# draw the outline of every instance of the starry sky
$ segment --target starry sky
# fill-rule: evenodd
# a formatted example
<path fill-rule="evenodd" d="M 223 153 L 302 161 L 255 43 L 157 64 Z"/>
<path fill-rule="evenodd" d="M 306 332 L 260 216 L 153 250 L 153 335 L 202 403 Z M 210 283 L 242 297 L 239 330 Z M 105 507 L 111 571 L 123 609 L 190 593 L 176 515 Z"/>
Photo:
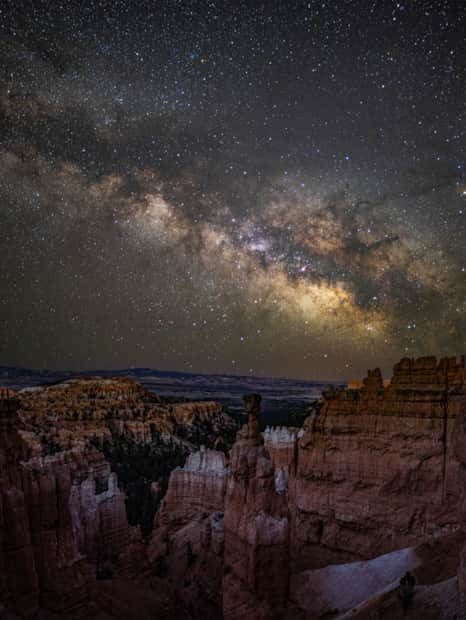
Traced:
<path fill-rule="evenodd" d="M 462 1 L 279 1 L 95 0 L 79 2 L 3 0 L 0 7 L 0 363 L 37 367 L 83 369 L 141 366 L 199 372 L 220 372 L 325 379 L 353 378 L 377 364 L 387 371 L 402 356 L 459 354 L 466 349 L 466 171 L 464 98 L 466 9 Z"/>

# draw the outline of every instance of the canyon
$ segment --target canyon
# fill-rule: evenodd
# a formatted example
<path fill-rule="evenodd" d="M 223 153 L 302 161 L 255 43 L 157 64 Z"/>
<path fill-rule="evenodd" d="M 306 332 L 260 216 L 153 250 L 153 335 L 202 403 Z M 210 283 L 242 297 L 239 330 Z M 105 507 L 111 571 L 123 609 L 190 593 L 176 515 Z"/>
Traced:
<path fill-rule="evenodd" d="M 117 606 L 119 617 L 130 617 L 122 610 L 133 607 L 126 599 L 131 595 L 138 601 L 141 595 L 137 588 L 121 585 L 127 580 L 138 581 L 146 599 L 148 617 L 166 605 L 169 618 L 172 607 L 164 601 L 168 589 L 163 587 L 161 604 L 158 591 L 146 583 L 147 566 L 145 540 L 150 534 L 157 505 L 165 491 L 170 471 L 200 447 L 199 441 L 217 447 L 234 436 L 237 426 L 215 402 L 166 402 L 134 381 L 120 378 L 116 379 L 87 378 L 72 379 L 42 388 L 25 389 L 18 393 L 8 389 L 0 389 L 0 602 L 15 617 L 95 616 L 107 617 L 105 595 L 111 586 L 110 601 L 124 597 Z M 112 601 L 109 617 L 115 612 Z"/>
<path fill-rule="evenodd" d="M 405 570 L 410 570 L 418 581 L 411 613 L 424 618 L 466 619 L 466 375 L 464 359 L 426 357 L 417 359 L 405 358 L 395 365 L 391 381 L 384 381 L 379 369 L 371 370 L 361 384 L 326 391 L 301 428 L 288 427 L 259 429 L 260 395 L 248 394 L 244 400 L 247 422 L 240 430 L 215 402 L 168 403 L 130 379 L 70 379 L 45 388 L 0 392 L 0 602 L 7 617 L 185 618 L 268 619 L 356 618 L 385 619 L 402 617 L 398 583 Z"/>

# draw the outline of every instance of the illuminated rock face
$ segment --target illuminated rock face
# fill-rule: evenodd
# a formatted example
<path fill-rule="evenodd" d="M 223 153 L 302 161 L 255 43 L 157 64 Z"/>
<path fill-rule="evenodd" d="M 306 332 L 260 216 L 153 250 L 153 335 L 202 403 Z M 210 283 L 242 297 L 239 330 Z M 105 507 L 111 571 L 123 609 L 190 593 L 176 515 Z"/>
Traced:
<path fill-rule="evenodd" d="M 149 552 L 152 563 L 163 562 L 174 582 L 181 585 L 186 580 L 191 584 L 188 588 L 179 587 L 178 595 L 190 609 L 195 610 L 199 617 L 209 617 L 209 610 L 216 618 L 223 613 L 224 618 L 249 618 L 274 617 L 286 602 L 288 591 L 288 575 L 289 525 L 286 498 L 286 478 L 282 467 L 275 467 L 264 445 L 257 421 L 258 398 L 253 398 L 245 402 L 249 412 L 248 424 L 239 432 L 230 456 L 230 466 L 226 467 L 225 455 L 220 452 L 202 449 L 189 457 L 184 467 L 175 469 L 171 474 L 167 492 L 158 514 Z M 269 439 L 283 448 L 297 433 L 286 435 L 280 431 L 271 431 Z M 284 448 L 282 456 L 288 453 Z M 280 464 L 285 466 L 285 458 Z"/>
<path fill-rule="evenodd" d="M 107 379 L 97 378 L 80 378 L 67 380 L 51 386 L 25 389 L 20 392 L 20 408 L 18 413 L 23 424 L 23 433 L 28 433 L 31 444 L 35 439 L 37 455 L 41 453 L 40 438 L 45 439 L 57 449 L 82 448 L 91 439 L 98 445 L 113 441 L 117 437 L 140 444 L 150 444 L 157 440 L 169 440 L 176 435 L 178 428 L 184 427 L 189 440 L 194 433 L 212 433 L 214 440 L 224 431 L 230 420 L 222 414 L 221 406 L 213 401 L 166 404 L 155 394 L 146 391 L 142 385 L 136 381 L 124 378 Z"/>
<path fill-rule="evenodd" d="M 213 450 L 202 449 L 198 452 L 190 454 L 184 467 L 175 469 L 171 474 L 168 489 L 156 518 L 158 526 L 166 526 L 170 528 L 178 528 L 203 513 L 223 512 L 228 470 L 224 453 Z"/>
<path fill-rule="evenodd" d="M 460 526 L 459 511 L 461 489 L 458 460 L 455 455 L 455 420 L 458 410 L 458 398 L 464 402 L 464 360 L 446 359 L 437 364 L 435 358 L 422 358 L 418 360 L 403 360 L 395 366 L 393 379 L 388 387 L 384 388 L 380 370 L 370 372 L 361 389 L 334 392 L 324 395 L 324 403 L 319 415 L 307 421 L 305 433 L 299 443 L 296 478 L 290 485 L 290 509 L 292 513 L 291 553 L 296 566 L 319 567 L 335 561 L 369 558 L 394 549 L 415 544 L 428 537 L 455 530 Z"/>
<path fill-rule="evenodd" d="M 293 473 L 293 468 L 296 462 L 298 440 L 304 435 L 304 430 L 290 427 L 267 427 L 263 434 L 264 440 L 264 444 L 273 462 L 275 468 L 280 468 L 288 474 Z"/>
<path fill-rule="evenodd" d="M 147 555 L 152 566 L 164 566 L 164 574 L 169 577 L 174 586 L 177 598 L 190 613 L 199 618 L 217 617 L 221 613 L 224 542 L 224 501 L 228 471 L 224 453 L 202 447 L 199 451 L 190 455 L 184 466 L 172 470 L 167 491 L 155 519 L 155 524 L 151 540 L 147 550 Z"/>

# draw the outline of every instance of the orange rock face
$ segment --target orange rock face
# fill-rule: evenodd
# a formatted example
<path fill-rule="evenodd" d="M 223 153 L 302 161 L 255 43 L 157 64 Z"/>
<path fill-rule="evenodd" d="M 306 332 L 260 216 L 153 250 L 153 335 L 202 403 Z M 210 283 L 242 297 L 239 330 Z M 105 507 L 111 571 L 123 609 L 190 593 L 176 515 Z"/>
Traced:
<path fill-rule="evenodd" d="M 393 379 L 388 387 L 384 388 L 380 371 L 371 371 L 360 390 L 348 390 L 324 395 L 324 404 L 319 415 L 308 423 L 299 445 L 296 480 L 290 487 L 292 518 L 292 555 L 297 566 L 322 566 L 331 562 L 367 558 L 457 529 L 460 525 L 458 508 L 460 500 L 459 464 L 455 454 L 455 422 L 458 406 L 450 386 L 459 381 L 463 365 L 454 358 L 436 363 L 435 358 L 422 358 L 418 360 L 403 360 L 395 366 Z"/>
<path fill-rule="evenodd" d="M 222 418 L 221 407 L 218 403 L 211 401 L 196 403 L 183 403 L 165 404 L 154 394 L 146 391 L 140 383 L 126 378 L 109 379 L 95 378 L 68 379 L 58 384 L 40 388 L 25 388 L 19 395 L 21 405 L 18 413 L 23 425 L 23 432 L 35 446 L 36 453 L 41 454 L 39 442 L 43 438 L 57 449 L 82 448 L 90 438 L 97 441 L 97 445 L 112 440 L 113 436 L 117 435 L 136 442 L 150 444 L 155 437 L 176 435 L 177 428 L 182 426 L 194 428 L 196 423 L 209 422 L 214 428 L 217 418 L 220 422 L 214 432 L 222 432 Z"/>

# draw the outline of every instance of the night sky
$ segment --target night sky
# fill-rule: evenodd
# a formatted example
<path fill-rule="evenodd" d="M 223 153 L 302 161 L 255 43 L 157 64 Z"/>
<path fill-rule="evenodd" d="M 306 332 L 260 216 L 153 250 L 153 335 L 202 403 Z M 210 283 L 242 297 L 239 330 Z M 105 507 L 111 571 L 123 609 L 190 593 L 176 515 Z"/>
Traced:
<path fill-rule="evenodd" d="M 458 354 L 466 348 L 465 21 L 463 1 L 271 1 L 264 2 L 121 0 L 81 2 L 2 0 L 0 7 L 0 364 L 69 369 L 86 369 L 143 366 L 190 371 L 277 375 L 313 379 L 358 377 L 369 367 L 380 365 L 386 371 L 402 356 Z"/>

